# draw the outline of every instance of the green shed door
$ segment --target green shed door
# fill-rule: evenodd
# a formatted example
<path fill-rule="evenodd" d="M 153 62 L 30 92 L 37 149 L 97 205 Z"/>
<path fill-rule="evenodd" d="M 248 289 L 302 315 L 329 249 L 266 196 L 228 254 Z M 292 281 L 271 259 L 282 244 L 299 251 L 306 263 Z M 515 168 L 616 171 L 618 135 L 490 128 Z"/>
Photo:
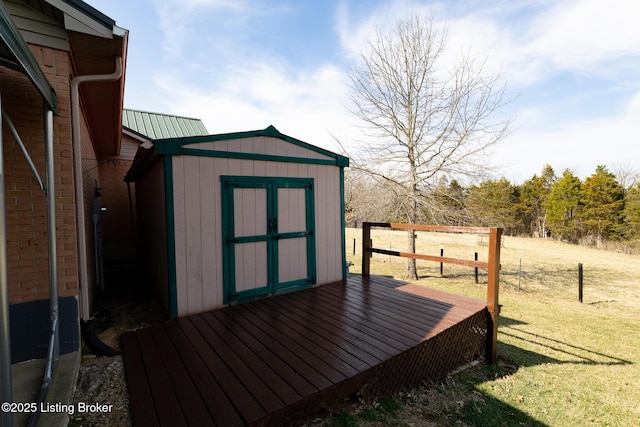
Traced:
<path fill-rule="evenodd" d="M 307 287 L 315 284 L 315 247 L 313 179 L 258 177 L 236 177 L 222 176 L 223 248 L 225 303 L 240 302 L 285 291 Z"/>

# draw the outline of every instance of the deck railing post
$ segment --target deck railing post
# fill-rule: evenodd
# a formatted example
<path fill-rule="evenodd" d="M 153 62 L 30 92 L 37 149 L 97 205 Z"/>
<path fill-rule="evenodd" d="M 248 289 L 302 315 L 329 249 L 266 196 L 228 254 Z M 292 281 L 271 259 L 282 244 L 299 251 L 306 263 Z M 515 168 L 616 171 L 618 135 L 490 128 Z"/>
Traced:
<path fill-rule="evenodd" d="M 499 284 L 501 235 L 502 228 L 491 228 L 489 236 L 488 271 L 487 298 L 487 308 L 489 312 L 487 334 L 487 341 L 486 358 L 489 363 L 495 363 L 497 358 L 497 337 L 499 314 Z"/>
<path fill-rule="evenodd" d="M 371 227 L 370 223 L 364 221 L 363 226 L 363 232 L 362 243 L 363 247 L 362 254 L 362 277 L 369 277 L 370 273 L 371 237 Z"/>

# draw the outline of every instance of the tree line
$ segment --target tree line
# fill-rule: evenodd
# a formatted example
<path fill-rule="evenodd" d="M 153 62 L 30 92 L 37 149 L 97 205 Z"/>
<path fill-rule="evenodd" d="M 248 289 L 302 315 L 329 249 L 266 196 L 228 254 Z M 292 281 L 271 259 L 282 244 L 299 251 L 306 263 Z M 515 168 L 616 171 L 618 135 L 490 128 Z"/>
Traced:
<path fill-rule="evenodd" d="M 540 173 L 520 184 L 514 184 L 505 178 L 484 180 L 476 184 L 464 186 L 454 179 L 441 178 L 429 185 L 424 185 L 417 189 L 420 209 L 417 218 L 408 218 L 405 213 L 406 191 L 403 187 L 384 184 L 357 170 L 347 172 L 345 186 L 345 199 L 346 219 L 348 226 L 357 227 L 364 221 L 399 222 L 418 222 L 428 224 L 466 226 L 493 226 L 502 227 L 505 235 L 553 238 L 569 242 L 601 246 L 604 241 L 617 240 L 630 240 L 640 238 L 640 183 L 636 174 L 621 170 L 617 175 L 609 171 L 606 166 L 598 166 L 593 174 L 582 180 L 567 168 L 559 177 L 550 165 L 546 165 Z"/>

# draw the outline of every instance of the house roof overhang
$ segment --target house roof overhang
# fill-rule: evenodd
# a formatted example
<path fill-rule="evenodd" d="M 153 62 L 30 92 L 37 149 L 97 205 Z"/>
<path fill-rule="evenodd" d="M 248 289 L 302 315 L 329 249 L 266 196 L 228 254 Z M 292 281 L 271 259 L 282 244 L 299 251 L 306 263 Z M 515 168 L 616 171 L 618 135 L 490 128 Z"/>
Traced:
<path fill-rule="evenodd" d="M 122 135 L 122 113 L 124 102 L 124 94 L 128 37 L 128 30 L 118 27 L 115 21 L 84 2 L 79 0 L 44 0 L 63 14 L 64 27 L 68 32 L 72 55 L 72 64 L 75 76 L 112 74 L 115 70 L 117 58 L 122 57 L 123 74 L 120 79 L 114 81 L 86 82 L 80 88 L 80 97 L 92 137 L 97 156 L 110 156 L 119 155 Z"/>
<path fill-rule="evenodd" d="M 115 81 L 102 81 L 83 84 L 80 90 L 80 98 L 97 156 L 113 156 L 119 153 L 121 144 L 122 116 L 125 80 L 128 37 L 128 30 L 116 26 L 114 20 L 108 17 L 81 0 L 20 0 L 25 4 L 59 23 L 67 32 L 74 76 L 111 74 L 115 71 L 117 58 L 122 58 L 123 77 Z M 42 95 L 49 108 L 57 113 L 57 100 L 55 92 L 36 61 L 2 1 L 0 0 L 0 64 L 26 74 Z"/>
<path fill-rule="evenodd" d="M 75 76 L 96 75 L 104 75 L 113 73 L 116 68 L 117 57 L 121 57 L 123 72 L 121 79 L 113 81 L 87 82 L 80 87 L 80 97 L 92 135 L 95 151 L 98 156 L 111 156 L 118 155 L 120 151 L 122 132 L 122 113 L 124 102 L 124 93 L 126 69 L 127 43 L 127 34 L 108 39 L 81 33 L 69 32 L 70 41 L 72 46 L 72 53 L 74 72 Z"/>

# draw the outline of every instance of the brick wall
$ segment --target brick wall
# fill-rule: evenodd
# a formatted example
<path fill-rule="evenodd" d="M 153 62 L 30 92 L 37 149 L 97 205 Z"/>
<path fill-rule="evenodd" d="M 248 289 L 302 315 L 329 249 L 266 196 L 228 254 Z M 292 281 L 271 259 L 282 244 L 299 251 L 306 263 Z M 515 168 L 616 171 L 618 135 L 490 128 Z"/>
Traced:
<path fill-rule="evenodd" d="M 131 208 L 129 200 L 129 191 L 127 185 L 124 181 L 124 177 L 131 166 L 133 158 L 140 142 L 123 134 L 120 156 L 99 159 L 99 171 L 102 194 L 101 200 L 103 206 L 108 209 L 102 217 L 103 231 L 103 246 L 105 263 L 113 263 L 134 262 L 136 258 L 135 234 L 132 220 L 135 216 L 135 184 L 131 182 Z"/>
<path fill-rule="evenodd" d="M 108 210 L 102 215 L 103 233 L 103 246 L 105 263 L 132 262 L 136 260 L 135 234 L 132 220 L 135 216 L 135 185 L 131 183 L 131 196 L 134 212 L 131 212 L 127 185 L 123 180 L 131 165 L 132 160 L 116 159 L 100 159 L 100 172 L 102 195 L 101 202 Z"/>
<path fill-rule="evenodd" d="M 9 299 L 11 304 L 48 298 L 48 253 L 46 199 L 7 126 L 3 126 L 2 131 L 5 162 L 5 181 L 7 212 L 7 228 Z M 58 115 L 54 116 L 54 151 L 58 254 L 59 290 L 60 297 L 78 295 L 78 271 L 75 223 L 70 106 L 70 60 L 68 52 L 31 45 L 32 52 L 56 92 L 58 101 Z M 45 175 L 44 160 L 44 137 L 42 97 L 25 75 L 0 66 L 0 92 L 2 96 L 2 107 L 12 120 L 43 180 Z"/>

